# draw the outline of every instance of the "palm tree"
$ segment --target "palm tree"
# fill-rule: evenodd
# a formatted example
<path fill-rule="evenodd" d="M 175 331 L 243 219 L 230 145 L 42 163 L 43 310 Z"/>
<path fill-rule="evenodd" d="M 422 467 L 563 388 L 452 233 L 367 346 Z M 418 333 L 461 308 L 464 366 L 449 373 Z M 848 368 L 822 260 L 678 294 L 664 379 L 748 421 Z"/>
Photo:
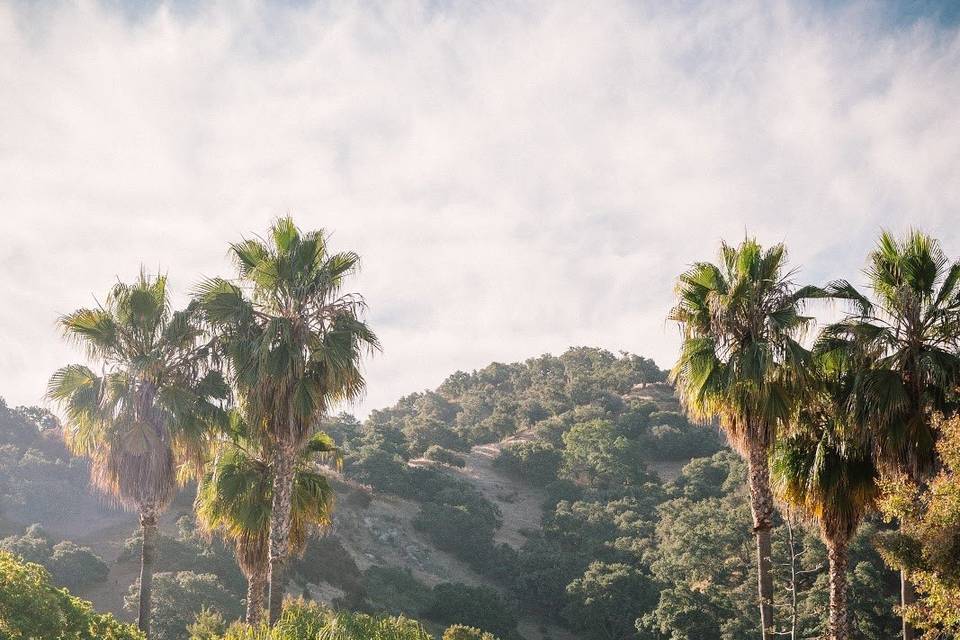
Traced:
<path fill-rule="evenodd" d="M 848 587 L 847 579 L 848 545 L 864 516 L 874 508 L 879 492 L 879 476 L 868 440 L 863 440 L 861 430 L 851 425 L 847 411 L 851 377 L 836 361 L 826 358 L 819 370 L 821 377 L 813 383 L 797 410 L 792 434 L 779 440 L 774 449 L 772 465 L 774 489 L 777 495 L 816 521 L 828 550 L 829 568 L 830 602 L 828 630 L 830 640 L 847 640 L 850 626 L 847 601 Z"/>
<path fill-rule="evenodd" d="M 243 397 L 251 424 L 269 455 L 274 476 L 269 547 L 269 608 L 271 625 L 280 615 L 290 533 L 293 474 L 297 453 L 331 403 L 358 398 L 366 386 L 360 367 L 362 356 L 380 348 L 376 336 L 361 318 L 366 305 L 359 295 L 341 293 L 345 280 L 357 270 L 359 257 L 353 252 L 330 253 L 324 231 L 301 233 L 290 218 L 280 218 L 272 225 L 268 239 L 248 239 L 230 246 L 240 276 L 235 283 L 219 278 L 204 281 L 195 294 L 239 397 Z"/>
<path fill-rule="evenodd" d="M 819 354 L 834 354 L 863 363 L 854 381 L 850 399 L 857 423 L 869 426 L 876 457 L 885 471 L 905 474 L 922 483 L 936 470 L 936 432 L 931 423 L 936 413 L 949 413 L 957 407 L 953 399 L 960 381 L 960 263 L 950 263 L 936 240 L 917 231 L 910 231 L 900 240 L 883 231 L 865 270 L 873 301 L 845 281 L 837 281 L 828 286 L 830 295 L 849 301 L 851 310 L 844 319 L 825 328 L 815 349 Z M 901 572 L 903 604 L 913 603 L 914 594 L 907 571 Z M 907 640 L 914 638 L 914 630 L 904 620 L 903 637 Z"/>
<path fill-rule="evenodd" d="M 216 401 L 226 395 L 227 387 L 217 372 L 204 372 L 208 352 L 192 316 L 192 309 L 172 313 L 164 275 L 152 278 L 143 273 L 134 284 L 115 284 L 103 304 L 94 309 L 80 309 L 59 319 L 64 335 L 85 347 L 88 357 L 101 367 L 101 374 L 82 364 L 67 365 L 53 374 L 48 385 L 48 397 L 60 405 L 66 416 L 64 433 L 67 444 L 75 453 L 91 458 L 91 482 L 97 488 L 139 514 L 142 539 L 138 626 L 149 638 L 152 574 L 157 552 L 157 517 L 165 510 L 176 493 L 178 467 L 187 462 L 197 463 L 209 427 L 224 416 Z"/>
<path fill-rule="evenodd" d="M 231 413 L 231 428 L 228 438 L 221 440 L 198 485 L 195 507 L 200 528 L 209 535 L 217 531 L 233 545 L 238 563 L 248 582 L 246 622 L 252 625 L 260 623 L 268 574 L 268 556 L 273 477 L 271 462 L 256 438 L 252 438 L 247 424 L 237 411 Z M 339 464 L 340 458 L 332 439 L 324 433 L 315 433 L 299 452 L 293 479 L 290 537 L 290 554 L 302 553 L 311 529 L 325 529 L 330 526 L 334 500 L 333 491 L 316 464 L 320 459 L 334 457 Z"/>
<path fill-rule="evenodd" d="M 722 243 L 719 264 L 697 263 L 679 277 L 677 289 L 678 302 L 668 317 L 681 325 L 682 341 L 681 354 L 671 374 L 688 414 L 702 421 L 718 419 L 730 442 L 747 458 L 754 530 L 757 548 L 758 586 L 763 637 L 768 638 L 773 632 L 773 593 L 770 532 L 773 524 L 774 503 L 769 481 L 768 454 L 781 424 L 787 419 L 810 357 L 796 340 L 812 320 L 800 314 L 803 299 L 821 294 L 815 287 L 795 288 L 786 269 L 786 251 L 781 243 L 765 251 L 755 240 L 745 239 L 737 248 Z"/>

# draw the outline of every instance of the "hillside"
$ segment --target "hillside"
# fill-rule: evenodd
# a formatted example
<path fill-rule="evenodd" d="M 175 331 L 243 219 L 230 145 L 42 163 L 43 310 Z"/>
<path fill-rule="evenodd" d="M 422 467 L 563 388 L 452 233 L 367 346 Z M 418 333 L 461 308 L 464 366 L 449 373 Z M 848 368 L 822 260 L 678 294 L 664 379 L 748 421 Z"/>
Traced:
<path fill-rule="evenodd" d="M 352 608 L 400 613 L 442 624 L 462 622 L 494 630 L 503 638 L 618 638 L 637 633 L 638 618 L 645 634 L 702 624 L 679 617 L 683 599 L 710 597 L 708 624 L 729 634 L 752 624 L 751 574 L 730 574 L 730 558 L 750 555 L 749 512 L 742 488 L 743 464 L 724 450 L 715 429 L 691 425 L 684 417 L 663 372 L 646 358 L 579 347 L 556 357 L 547 355 L 514 364 L 495 363 L 479 371 L 453 373 L 438 389 L 410 394 L 361 422 L 344 413 L 323 424 L 346 454 L 342 474 L 329 470 L 338 496 L 333 526 L 324 538 L 311 541 L 302 559 L 296 562 L 288 593 Z M 0 534 L 8 536 L 0 545 L 51 568 L 73 591 L 129 621 L 123 600 L 137 577 L 135 517 L 112 508 L 86 491 L 84 462 L 71 458 L 59 443 L 55 421 L 41 411 L 1 407 Z M 228 548 L 193 531 L 192 494 L 188 487 L 163 518 L 155 617 L 165 619 L 156 636 L 161 640 L 179 638 L 202 604 L 219 609 L 228 619 L 240 614 L 245 585 Z M 853 588 L 880 590 L 863 604 L 881 630 L 889 621 L 873 606 L 895 585 L 863 542 L 859 543 L 871 582 Z M 815 603 L 818 575 L 816 537 L 809 535 L 809 580 L 797 587 L 802 596 Z M 715 531 L 664 523 L 715 521 Z M 702 591 L 704 570 L 723 592 Z M 62 553 L 63 540 L 73 541 L 72 556 Z M 34 495 L 43 495 L 42 508 L 34 504 Z M 692 547 L 707 555 L 688 557 Z M 36 522 L 43 530 L 23 531 Z"/>

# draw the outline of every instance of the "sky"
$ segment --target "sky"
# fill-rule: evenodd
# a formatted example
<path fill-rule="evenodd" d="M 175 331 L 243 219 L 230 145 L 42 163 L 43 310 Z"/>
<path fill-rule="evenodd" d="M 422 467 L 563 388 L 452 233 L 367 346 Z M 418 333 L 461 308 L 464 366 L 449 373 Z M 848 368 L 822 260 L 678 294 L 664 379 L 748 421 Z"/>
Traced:
<path fill-rule="evenodd" d="M 754 235 L 764 243 L 786 242 L 798 281 L 820 283 L 840 276 L 856 281 L 881 227 L 899 233 L 915 225 L 939 237 L 950 256 L 960 256 L 960 44 L 955 7 L 948 3 L 815 1 L 537 2 L 410 1 L 384 2 L 13 2 L 0 3 L 0 391 L 10 405 L 42 403 L 47 378 L 57 367 L 84 357 L 57 334 L 56 319 L 145 269 L 167 273 L 180 305 L 201 277 L 231 274 L 227 243 L 264 232 L 274 217 L 289 214 L 305 229 L 327 228 L 335 248 L 359 251 L 364 265 L 350 288 L 363 294 L 384 351 L 367 362 L 368 394 L 349 410 L 361 415 L 415 391 L 436 387 L 450 373 L 587 345 L 646 355 L 667 369 L 676 355 L 678 329 L 666 320 L 676 276 L 693 261 L 714 258 L 720 240 Z"/>

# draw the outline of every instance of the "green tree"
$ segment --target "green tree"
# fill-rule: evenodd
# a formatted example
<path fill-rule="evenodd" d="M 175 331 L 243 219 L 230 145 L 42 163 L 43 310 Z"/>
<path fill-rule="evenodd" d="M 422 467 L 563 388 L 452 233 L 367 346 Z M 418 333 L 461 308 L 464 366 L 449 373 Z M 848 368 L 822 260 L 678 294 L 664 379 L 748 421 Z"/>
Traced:
<path fill-rule="evenodd" d="M 638 488 L 653 479 L 646 469 L 640 458 L 637 443 L 619 434 L 614 424 L 605 420 L 593 420 L 588 422 L 577 424 L 563 435 L 564 449 L 562 454 L 564 474 L 579 483 L 602 489 L 613 489 Z"/>
<path fill-rule="evenodd" d="M 650 578 L 631 566 L 621 563 L 592 562 L 584 575 L 567 585 L 568 604 L 563 614 L 572 624 L 574 628 L 584 633 L 588 637 L 600 640 L 618 640 L 630 636 L 634 629 L 635 620 L 655 607 L 658 599 L 658 591 Z"/>
<path fill-rule="evenodd" d="M 204 606 L 196 616 L 194 622 L 187 626 L 186 630 L 189 635 L 189 640 L 219 640 L 227 628 L 222 614 Z"/>
<path fill-rule="evenodd" d="M 906 474 L 889 477 L 885 482 L 881 509 L 888 519 L 900 521 L 899 532 L 882 538 L 881 551 L 891 566 L 908 570 L 919 592 L 916 602 L 907 604 L 903 612 L 906 620 L 925 633 L 924 639 L 960 637 L 960 415 L 947 419 L 936 421 L 938 456 L 942 463 L 941 471 L 928 483 L 918 482 Z"/>
<path fill-rule="evenodd" d="M 378 339 L 361 318 L 365 305 L 360 295 L 341 292 L 347 278 L 357 270 L 359 256 L 353 252 L 331 253 L 324 231 L 301 233 L 290 217 L 275 220 L 266 239 L 248 239 L 230 246 L 240 280 L 236 283 L 219 278 L 204 281 L 198 288 L 196 297 L 223 357 L 236 392 L 244 403 L 252 424 L 272 458 L 273 486 L 269 548 L 269 607 L 271 624 L 280 616 L 289 546 L 291 519 L 291 496 L 297 453 L 316 428 L 320 419 L 333 402 L 357 398 L 366 388 L 360 365 L 363 354 L 379 348 Z"/>
<path fill-rule="evenodd" d="M 677 289 L 678 300 L 669 317 L 679 323 L 683 337 L 680 356 L 671 374 L 686 408 L 693 418 L 706 421 L 718 418 L 730 442 L 747 458 L 754 530 L 757 549 L 758 587 L 763 638 L 767 639 L 774 630 L 770 532 L 773 525 L 774 506 L 769 480 L 768 455 L 782 423 L 788 418 L 795 395 L 794 385 L 806 359 L 797 338 L 811 321 L 800 313 L 803 299 L 820 293 L 811 287 L 796 289 L 786 266 L 786 249 L 779 243 L 765 252 L 755 240 L 745 239 L 737 248 L 722 243 L 719 264 L 698 262 L 678 278 Z"/>
<path fill-rule="evenodd" d="M 168 506 L 176 492 L 178 466 L 196 461 L 211 424 L 223 417 L 215 401 L 227 393 L 221 378 L 216 372 L 204 373 L 208 351 L 191 309 L 172 313 L 165 276 L 149 277 L 143 272 L 134 284 L 115 284 L 102 305 L 92 309 L 80 309 L 60 318 L 59 323 L 66 336 L 84 346 L 89 358 L 100 365 L 101 375 L 84 365 L 76 364 L 60 368 L 50 379 L 47 396 L 60 405 L 66 416 L 64 435 L 69 448 L 91 460 L 91 480 L 94 486 L 139 514 L 142 540 L 138 625 L 148 637 L 153 566 L 156 558 L 157 518 Z"/>
<path fill-rule="evenodd" d="M 231 415 L 231 429 L 229 437 L 220 441 L 198 484 L 195 506 L 199 528 L 209 533 L 218 532 L 232 544 L 238 563 L 248 582 L 246 621 L 251 624 L 259 624 L 268 574 L 268 552 L 272 502 L 273 480 L 272 461 L 256 438 L 252 438 L 247 424 L 235 410 Z M 290 553 L 295 555 L 303 552 L 311 528 L 327 528 L 331 523 L 334 499 L 333 490 L 316 464 L 318 457 L 339 459 L 331 438 L 323 433 L 315 433 L 299 452 L 294 471 L 291 504 Z"/>
<path fill-rule="evenodd" d="M 739 640 L 755 633 L 755 615 L 750 595 L 756 588 L 756 574 L 750 561 L 751 542 L 747 532 L 751 516 L 746 496 L 735 493 L 721 497 L 709 497 L 695 501 L 688 498 L 677 498 L 666 502 L 658 508 L 655 544 L 649 555 L 651 574 L 662 585 L 657 607 L 637 622 L 638 629 L 654 631 L 655 637 L 665 637 L 677 640 Z"/>
<path fill-rule="evenodd" d="M 54 583 L 67 588 L 74 592 L 90 584 L 105 581 L 109 572 L 109 566 L 88 547 L 82 547 L 70 541 L 61 541 L 54 544 L 50 537 L 37 523 L 27 528 L 23 535 L 8 537 L 0 541 L 0 549 L 16 554 L 25 561 L 43 565 L 51 574 Z"/>
<path fill-rule="evenodd" d="M 931 424 L 935 413 L 948 413 L 955 408 L 954 393 L 960 382 L 960 264 L 949 262 L 937 240 L 917 231 L 910 231 L 899 239 L 883 231 L 865 270 L 873 301 L 845 281 L 834 281 L 827 289 L 832 296 L 849 301 L 852 310 L 844 319 L 826 327 L 818 340 L 816 351 L 863 364 L 856 378 L 849 402 L 857 410 L 857 423 L 869 425 L 878 459 L 887 470 L 906 473 L 918 481 L 927 480 L 936 466 L 936 433 Z M 912 603 L 913 591 L 908 574 L 903 573 L 903 605 Z M 915 633 L 905 621 L 903 631 L 904 640 L 912 639 Z"/>
<path fill-rule="evenodd" d="M 145 637 L 133 626 L 118 622 L 110 614 L 97 614 L 89 603 L 72 596 L 64 589 L 57 588 L 51 584 L 49 574 L 38 564 L 21 562 L 8 552 L 0 551 L 0 638 L 7 640 L 31 640 L 43 638 L 61 638 L 75 640 L 141 640 Z"/>
<path fill-rule="evenodd" d="M 511 605 L 495 590 L 485 586 L 472 586 L 456 583 L 443 583 L 434 587 L 432 603 L 425 614 L 429 619 L 446 624 L 461 624 L 486 629 L 502 637 L 514 637 L 517 620 L 516 613 Z"/>

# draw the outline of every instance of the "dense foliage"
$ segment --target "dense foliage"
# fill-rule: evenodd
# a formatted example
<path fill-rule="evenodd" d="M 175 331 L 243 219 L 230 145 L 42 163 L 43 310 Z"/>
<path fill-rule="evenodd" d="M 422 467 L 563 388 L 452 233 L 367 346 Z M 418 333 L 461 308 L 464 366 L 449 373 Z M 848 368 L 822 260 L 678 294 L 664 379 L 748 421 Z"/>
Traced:
<path fill-rule="evenodd" d="M 475 627 L 482 627 L 504 638 L 514 637 L 517 620 L 516 611 L 497 591 L 489 587 L 479 586 L 475 587 L 457 584 L 441 584 L 434 587 L 430 606 L 424 613 L 427 618 L 445 624 L 459 624 Z"/>
<path fill-rule="evenodd" d="M 42 638 L 68 638 L 72 640 L 142 640 L 143 636 L 134 627 L 118 622 L 111 615 L 96 613 L 89 603 L 70 595 L 68 591 L 58 588 L 51 583 L 49 574 L 40 565 L 22 562 L 8 552 L 0 551 L 0 636 L 6 640 L 30 640 Z"/>
<path fill-rule="evenodd" d="M 346 417 L 332 431 L 355 457 L 366 444 L 407 459 L 421 455 L 434 445 L 461 452 L 471 445 L 497 441 L 550 418 L 567 414 L 575 408 L 591 405 L 611 414 L 620 415 L 624 410 L 622 397 L 637 385 L 664 381 L 665 375 L 651 360 L 628 354 L 618 357 L 605 350 L 582 347 L 570 349 L 560 356 L 545 355 L 519 363 L 505 364 L 495 363 L 473 373 L 457 372 L 447 378 L 436 390 L 411 394 L 400 399 L 393 407 L 373 411 L 367 421 L 359 428 Z"/>
<path fill-rule="evenodd" d="M 50 573 L 55 584 L 63 586 L 73 591 L 86 586 L 104 581 L 109 573 L 109 566 L 88 547 L 79 546 L 70 541 L 55 542 L 37 523 L 27 528 L 23 535 L 16 535 L 0 540 L 0 549 L 18 556 L 24 561 L 37 563 L 45 567 Z"/>
<path fill-rule="evenodd" d="M 908 572 L 919 593 L 918 601 L 908 608 L 908 619 L 930 639 L 960 635 L 960 416 L 947 420 L 941 420 L 937 426 L 939 438 L 937 449 L 944 468 L 925 487 L 903 474 L 887 481 L 883 511 L 888 519 L 900 521 L 899 531 L 889 533 L 882 539 L 881 549 L 891 565 Z"/>

